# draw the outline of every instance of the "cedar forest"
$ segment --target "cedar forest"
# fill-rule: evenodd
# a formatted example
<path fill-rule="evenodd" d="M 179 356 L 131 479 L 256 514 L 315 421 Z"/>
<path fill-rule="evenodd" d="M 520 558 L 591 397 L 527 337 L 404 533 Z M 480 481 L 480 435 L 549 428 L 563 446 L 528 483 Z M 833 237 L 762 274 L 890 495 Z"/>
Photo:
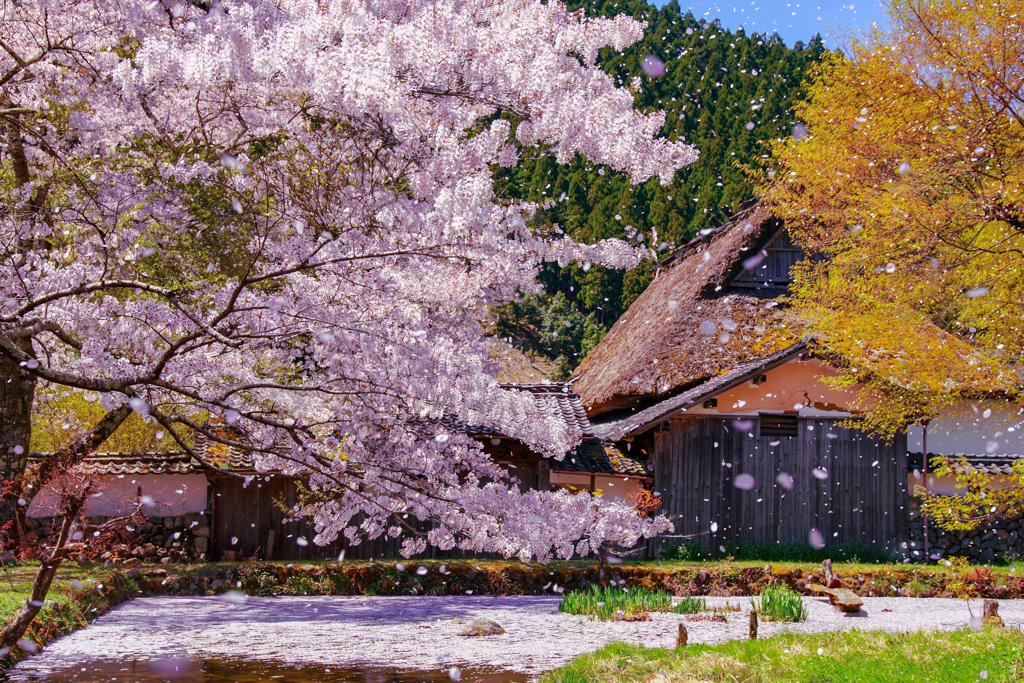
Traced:
<path fill-rule="evenodd" d="M 659 8 L 638 0 L 569 3 L 570 9 L 582 7 L 588 14 L 610 17 L 624 12 L 648 23 L 643 39 L 620 53 L 604 47 L 597 63 L 623 86 L 637 76 L 645 79 L 635 104 L 642 112 L 665 110 L 667 119 L 662 132 L 670 139 L 691 143 L 701 152 L 697 162 L 679 172 L 674 183 L 664 187 L 655 180 L 632 186 L 624 175 L 593 165 L 579 157 L 561 166 L 550 156 L 539 156 L 510 169 L 497 169 L 497 191 L 505 196 L 537 202 L 545 207 L 538 215 L 539 224 L 566 231 L 585 243 L 613 237 L 637 239 L 667 249 L 686 243 L 699 231 L 721 223 L 756 193 L 747 169 L 760 167 L 769 153 L 769 141 L 789 136 L 796 121 L 792 107 L 806 96 L 805 81 L 826 52 L 818 36 L 789 48 L 778 37 L 727 30 L 683 12 L 676 1 Z M 649 283 L 654 263 L 650 261 L 628 272 L 600 266 L 548 264 L 540 274 L 544 294 L 529 294 L 496 310 L 494 333 L 528 354 L 555 363 L 554 378 L 566 378 Z M 664 61 L 664 74 L 659 77 L 644 75 L 644 58 L 649 55 Z"/>

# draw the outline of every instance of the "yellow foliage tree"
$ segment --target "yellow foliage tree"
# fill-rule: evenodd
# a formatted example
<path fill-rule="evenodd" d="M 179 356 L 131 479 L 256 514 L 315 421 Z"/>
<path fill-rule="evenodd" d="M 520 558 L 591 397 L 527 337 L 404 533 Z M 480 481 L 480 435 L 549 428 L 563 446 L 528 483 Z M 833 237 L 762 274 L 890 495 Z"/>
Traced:
<path fill-rule="evenodd" d="M 919 485 L 915 487 L 916 494 L 922 498 L 922 509 L 926 515 L 942 528 L 957 531 L 974 529 L 986 520 L 996 517 L 1015 519 L 1024 515 L 1024 460 L 1015 461 L 1009 474 L 994 477 L 978 469 L 973 468 L 963 459 L 942 456 L 935 461 L 935 472 L 940 476 L 956 476 L 962 490 L 959 495 L 952 496 L 933 493 Z"/>
<path fill-rule="evenodd" d="M 794 312 L 804 319 L 821 344 L 848 361 L 841 382 L 864 382 L 881 401 L 867 416 L 871 428 L 890 433 L 913 420 L 933 415 L 956 397 L 986 395 L 1021 401 L 1019 368 L 1024 340 L 1024 0 L 966 3 L 953 0 L 894 0 L 889 4 L 892 32 L 877 32 L 824 60 L 797 115 L 805 123 L 772 147 L 772 168 L 762 180 L 761 194 L 812 255 L 796 273 Z"/>
<path fill-rule="evenodd" d="M 98 397 L 77 391 L 42 383 L 36 394 L 33 415 L 32 450 L 41 452 L 58 451 L 88 434 L 107 412 L 99 403 Z M 176 450 L 179 446 L 172 436 L 157 424 L 133 413 L 95 450 L 120 452 L 163 451 Z"/>

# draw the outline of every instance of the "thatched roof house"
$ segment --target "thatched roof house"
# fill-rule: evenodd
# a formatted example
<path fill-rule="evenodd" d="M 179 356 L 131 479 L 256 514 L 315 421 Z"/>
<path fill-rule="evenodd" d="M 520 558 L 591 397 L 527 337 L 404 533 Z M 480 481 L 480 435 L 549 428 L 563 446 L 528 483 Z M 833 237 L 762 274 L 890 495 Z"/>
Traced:
<path fill-rule="evenodd" d="M 827 384 L 835 369 L 803 344 L 803 332 L 784 310 L 791 269 L 803 256 L 780 221 L 756 204 L 746 207 L 725 225 L 706 231 L 660 265 L 654 280 L 580 367 L 576 385 L 598 436 L 628 445 L 645 456 L 665 513 L 673 519 L 675 531 L 651 545 L 656 549 L 674 538 L 696 540 L 715 550 L 723 543 L 854 542 L 895 554 L 907 538 L 907 479 L 905 434 L 886 444 L 854 427 L 860 399 L 856 392 Z"/>
<path fill-rule="evenodd" d="M 760 206 L 750 205 L 721 227 L 708 230 L 660 264 L 655 279 L 579 368 L 578 390 L 596 435 L 642 456 L 676 530 L 652 544 L 654 550 L 680 538 L 699 541 L 713 551 L 730 543 L 859 543 L 873 550 L 919 558 L 948 552 L 992 559 L 993 553 L 1008 552 L 1012 541 L 982 550 L 977 544 L 922 546 L 921 522 L 908 516 L 908 496 L 918 484 L 940 493 L 956 494 L 958 481 L 930 473 L 922 454 L 966 454 L 966 466 L 996 477 L 1005 476 L 1024 450 L 1024 410 L 990 392 L 965 397 L 926 424 L 909 425 L 887 442 L 859 428 L 860 417 L 873 400 L 861 387 L 832 383 L 844 361 L 805 343 L 799 321 L 785 310 L 790 268 L 804 256 L 781 223 Z"/>
<path fill-rule="evenodd" d="M 791 242 L 780 221 L 756 203 L 744 209 L 723 226 L 706 231 L 659 265 L 654 280 L 578 368 L 575 386 L 590 416 L 631 409 L 684 391 L 738 366 L 799 342 L 801 331 L 790 326 L 776 299 L 786 291 L 790 267 L 802 257 L 799 249 Z"/>

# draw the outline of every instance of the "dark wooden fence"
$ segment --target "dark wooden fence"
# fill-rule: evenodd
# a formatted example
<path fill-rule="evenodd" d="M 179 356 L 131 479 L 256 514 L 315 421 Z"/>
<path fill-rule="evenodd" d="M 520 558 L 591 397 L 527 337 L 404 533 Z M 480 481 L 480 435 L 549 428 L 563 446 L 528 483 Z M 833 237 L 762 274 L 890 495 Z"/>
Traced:
<path fill-rule="evenodd" d="M 312 542 L 316 533 L 313 524 L 307 520 L 284 522 L 288 518 L 280 504 L 290 510 L 298 501 L 297 480 L 287 477 L 263 475 L 252 479 L 246 486 L 243 477 L 214 473 L 210 475 L 213 517 L 212 536 L 207 557 L 214 562 L 227 559 L 294 560 L 336 559 L 344 549 L 346 559 L 401 559 L 401 540 L 383 536 L 352 545 L 343 537 L 324 547 Z M 495 555 L 471 553 L 456 549 L 444 552 L 428 545 L 427 551 L 415 557 L 426 559 L 472 558 L 487 559 Z M 419 524 L 425 530 L 429 525 Z"/>
<path fill-rule="evenodd" d="M 215 474 L 211 479 L 213 514 L 213 524 L 209 555 L 211 560 L 222 560 L 233 556 L 237 559 L 307 560 L 337 558 L 343 549 L 347 558 L 365 559 L 400 556 L 400 541 L 383 537 L 352 546 L 343 538 L 325 546 L 316 545 L 312 540 L 316 534 L 313 524 L 307 520 L 284 522 L 288 518 L 280 504 L 289 509 L 298 503 L 297 481 L 289 477 L 264 475 L 252 480 L 245 486 L 242 477 Z"/>
<path fill-rule="evenodd" d="M 749 420 L 749 424 L 727 418 L 673 418 L 669 430 L 654 433 L 655 490 L 662 492 L 664 514 L 675 516 L 675 538 L 660 538 L 652 550 L 658 550 L 686 535 L 713 549 L 726 542 L 769 543 L 807 540 L 812 529 L 818 529 L 826 544 L 857 542 L 895 554 L 907 537 L 907 498 L 906 437 L 901 434 L 888 444 L 829 419 L 798 419 L 787 437 L 785 425 L 769 419 L 762 434 L 760 419 Z M 751 490 L 742 490 L 734 485 L 739 474 L 752 474 L 755 484 Z M 782 472 L 793 477 L 793 487 L 787 490 L 777 480 Z M 815 468 L 828 476 L 824 479 L 814 476 Z"/>

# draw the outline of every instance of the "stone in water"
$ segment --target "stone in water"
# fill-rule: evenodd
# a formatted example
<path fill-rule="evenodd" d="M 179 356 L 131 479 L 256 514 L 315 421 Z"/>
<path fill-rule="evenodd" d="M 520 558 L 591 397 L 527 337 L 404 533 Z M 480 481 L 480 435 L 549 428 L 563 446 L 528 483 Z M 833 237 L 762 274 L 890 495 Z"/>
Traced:
<path fill-rule="evenodd" d="M 478 618 L 471 621 L 459 634 L 461 636 L 472 637 L 497 635 L 504 634 L 505 630 L 497 623 L 491 620 L 483 618 Z"/>

